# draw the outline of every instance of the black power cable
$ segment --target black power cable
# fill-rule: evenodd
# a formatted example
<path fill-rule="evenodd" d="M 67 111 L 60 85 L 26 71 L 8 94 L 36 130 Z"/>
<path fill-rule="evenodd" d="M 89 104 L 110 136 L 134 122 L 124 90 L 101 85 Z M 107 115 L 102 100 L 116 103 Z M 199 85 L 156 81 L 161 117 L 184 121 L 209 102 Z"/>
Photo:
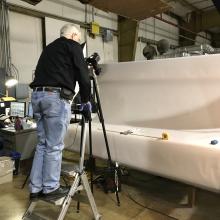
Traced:
<path fill-rule="evenodd" d="M 141 207 L 144 207 L 142 208 L 147 209 L 153 212 L 155 212 L 162 215 L 174 220 L 179 220 L 177 218 L 170 216 L 169 215 L 157 210 L 144 205 L 137 201 L 127 192 L 125 192 L 125 195 L 133 202 Z"/>

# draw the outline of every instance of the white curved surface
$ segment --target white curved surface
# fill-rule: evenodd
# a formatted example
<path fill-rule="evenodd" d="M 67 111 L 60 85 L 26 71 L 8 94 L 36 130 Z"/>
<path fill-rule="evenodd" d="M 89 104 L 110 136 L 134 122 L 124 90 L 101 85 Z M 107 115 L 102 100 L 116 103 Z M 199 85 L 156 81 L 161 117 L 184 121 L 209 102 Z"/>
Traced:
<path fill-rule="evenodd" d="M 138 128 L 126 126 L 112 125 L 107 124 L 106 127 L 111 154 L 113 160 L 137 169 L 161 176 L 180 181 L 185 183 L 216 192 L 220 190 L 220 144 L 214 145 L 209 144 L 214 139 L 220 140 L 220 130 L 204 131 L 197 132 L 189 131 L 164 130 L 160 129 L 142 128 Z M 107 158 L 106 148 L 102 131 L 100 124 L 93 123 L 93 154 L 98 157 L 103 158 Z M 75 151 L 79 151 L 80 130 L 79 128 L 74 146 L 68 148 Z M 161 140 L 162 132 L 167 132 L 169 136 L 168 140 Z M 133 130 L 133 134 L 124 135 L 119 133 L 128 130 Z M 70 132 L 76 129 L 72 127 L 69 131 Z M 69 136 L 73 139 L 72 135 Z"/>
<path fill-rule="evenodd" d="M 115 64 L 103 65 L 104 74 L 99 77 L 99 85 L 102 104 L 111 154 L 113 159 L 134 168 L 179 181 L 202 188 L 217 192 L 220 190 L 220 144 L 214 145 L 210 144 L 211 140 L 220 140 L 220 80 L 219 67 L 220 55 L 212 55 L 208 56 L 203 56 L 184 58 Z M 95 156 L 103 158 L 107 157 L 103 134 L 99 123 L 93 122 L 93 152 Z M 75 133 L 74 125 L 72 124 L 66 137 L 66 146 L 73 150 L 78 150 L 79 146 L 79 137 L 80 131 L 79 130 L 73 147 L 72 144 Z M 162 131 L 169 133 L 169 140 L 161 140 Z M 134 131 L 132 134 L 124 135 L 119 133 L 128 130 Z"/>

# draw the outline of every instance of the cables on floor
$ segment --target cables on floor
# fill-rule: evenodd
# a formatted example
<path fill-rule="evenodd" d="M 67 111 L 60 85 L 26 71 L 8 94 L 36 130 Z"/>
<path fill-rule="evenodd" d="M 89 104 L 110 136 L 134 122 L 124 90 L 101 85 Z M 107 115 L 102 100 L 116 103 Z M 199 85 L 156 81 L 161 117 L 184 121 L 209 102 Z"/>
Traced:
<path fill-rule="evenodd" d="M 157 210 L 149 207 L 149 206 L 144 205 L 139 202 L 134 198 L 131 195 L 128 191 L 123 190 L 123 191 L 125 195 L 126 196 L 133 202 L 137 205 L 143 208 L 159 214 L 174 220 L 178 220 L 178 219 L 167 214 Z M 149 180 L 142 180 L 146 183 L 148 183 L 156 179 L 158 177 L 152 176 L 154 177 L 147 179 Z M 127 175 L 130 175 L 128 171 L 127 170 Z"/>
<path fill-rule="evenodd" d="M 151 211 L 167 217 L 174 220 L 178 220 L 178 219 L 171 216 L 169 216 L 169 215 L 157 210 L 144 205 L 137 201 L 127 192 L 125 192 L 125 195 L 133 202 L 139 206 L 145 209 L 147 209 Z"/>

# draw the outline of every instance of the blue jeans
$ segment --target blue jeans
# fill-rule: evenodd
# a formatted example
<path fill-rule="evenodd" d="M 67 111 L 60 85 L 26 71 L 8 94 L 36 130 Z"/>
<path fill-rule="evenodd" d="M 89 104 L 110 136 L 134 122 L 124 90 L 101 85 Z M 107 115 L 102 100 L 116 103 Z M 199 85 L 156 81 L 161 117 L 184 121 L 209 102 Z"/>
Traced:
<path fill-rule="evenodd" d="M 60 180 L 60 176 L 62 157 L 62 151 L 64 147 L 64 137 L 66 133 L 70 120 L 71 114 L 71 104 L 66 100 L 60 98 L 60 92 L 55 92 L 37 91 L 32 93 L 32 103 L 34 115 L 37 123 L 38 142 L 35 153 L 30 177 L 30 182 L 29 187 L 31 193 L 36 193 L 42 190 L 45 194 L 53 191 L 60 187 L 59 180 Z"/>

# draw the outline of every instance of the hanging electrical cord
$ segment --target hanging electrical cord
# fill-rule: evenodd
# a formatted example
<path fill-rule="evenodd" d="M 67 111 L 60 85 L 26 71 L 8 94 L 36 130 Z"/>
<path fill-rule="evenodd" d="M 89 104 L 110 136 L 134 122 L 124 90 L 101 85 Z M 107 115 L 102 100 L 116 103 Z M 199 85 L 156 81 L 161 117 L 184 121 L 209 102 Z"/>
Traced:
<path fill-rule="evenodd" d="M 9 65 L 10 50 L 8 50 L 8 46 L 9 42 L 8 41 L 8 37 L 7 37 L 9 32 L 8 23 L 8 18 L 6 1 L 4 0 L 2 0 L 1 3 L 1 37 L 1 59 L 1 67 L 3 67 L 7 73 L 8 72 Z"/>
<path fill-rule="evenodd" d="M 85 36 L 84 34 L 85 38 L 85 41 L 86 45 L 85 43 L 86 49 L 86 57 L 88 57 L 88 35 L 87 31 L 89 30 L 85 29 Z M 85 4 L 85 22 L 87 25 L 88 21 L 88 6 L 89 5 Z"/>
<path fill-rule="evenodd" d="M 6 0 L 1 0 L 0 3 L 0 21 L 1 19 L 0 28 L 0 67 L 4 69 L 7 77 L 13 77 L 18 80 L 19 78 L 19 73 L 17 68 L 12 64 L 11 59 L 10 37 L 9 24 L 9 9 Z"/>
<path fill-rule="evenodd" d="M 67 148 L 67 151 L 70 147 L 74 146 L 75 143 L 78 130 L 78 128 L 79 124 L 77 124 L 75 135 L 73 139 L 73 142 L 65 148 Z"/>

